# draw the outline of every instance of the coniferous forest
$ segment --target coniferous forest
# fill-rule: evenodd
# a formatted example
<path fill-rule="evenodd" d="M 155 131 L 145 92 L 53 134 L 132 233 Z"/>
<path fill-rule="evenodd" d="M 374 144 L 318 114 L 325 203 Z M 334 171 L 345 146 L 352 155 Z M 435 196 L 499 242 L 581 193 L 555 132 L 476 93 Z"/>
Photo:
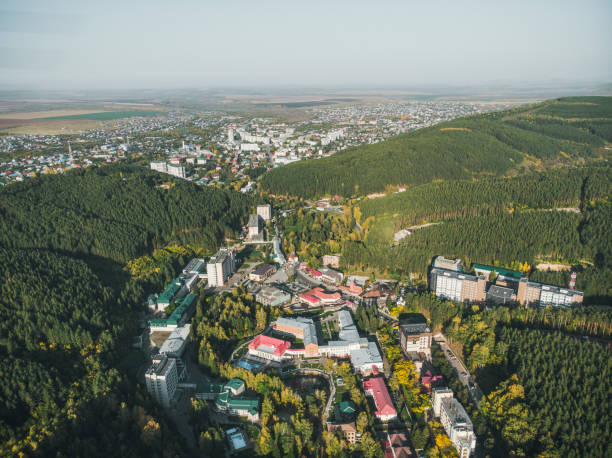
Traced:
<path fill-rule="evenodd" d="M 269 171 L 262 179 L 261 184 L 266 191 L 278 195 L 291 195 L 307 198 L 329 195 L 356 196 L 385 191 L 388 186 L 413 186 L 439 180 L 455 180 L 509 175 L 559 164 L 568 164 L 599 158 L 605 141 L 612 141 L 612 97 L 569 97 L 491 114 L 476 115 L 447 122 L 394 137 L 381 143 L 350 148 L 326 158 L 298 162 Z"/>
<path fill-rule="evenodd" d="M 172 243 L 188 244 L 209 252 L 222 243 L 223 237 L 235 235 L 248 214 L 249 199 L 242 194 L 214 189 L 203 189 L 190 183 L 147 171 L 125 166 L 105 166 L 32 179 L 0 190 L 0 356 L 0 431 L 1 455 L 80 456 L 170 456 L 186 454 L 185 445 L 169 426 L 159 407 L 137 387 L 135 374 L 127 370 L 140 367 L 139 352 L 130 352 L 132 337 L 141 333 L 136 316 L 150 288 L 159 288 L 194 254 L 187 249 L 161 248 Z M 124 262 L 149 253 L 156 248 L 154 261 L 161 267 L 150 275 L 130 276 Z"/>

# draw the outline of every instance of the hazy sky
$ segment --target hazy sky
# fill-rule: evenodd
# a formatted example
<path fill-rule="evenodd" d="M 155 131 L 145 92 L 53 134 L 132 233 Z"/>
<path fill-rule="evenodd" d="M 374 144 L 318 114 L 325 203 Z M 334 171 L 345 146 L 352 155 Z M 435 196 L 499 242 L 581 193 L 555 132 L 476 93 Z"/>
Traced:
<path fill-rule="evenodd" d="M 23 1 L 3 0 L 0 4 L 0 89 L 84 89 L 217 87 L 238 86 L 409 86 L 415 84 L 466 85 L 560 81 L 612 82 L 612 0 L 540 1 L 399 0 L 395 1 L 275 1 L 257 0 L 235 1 L 185 0 Z"/>

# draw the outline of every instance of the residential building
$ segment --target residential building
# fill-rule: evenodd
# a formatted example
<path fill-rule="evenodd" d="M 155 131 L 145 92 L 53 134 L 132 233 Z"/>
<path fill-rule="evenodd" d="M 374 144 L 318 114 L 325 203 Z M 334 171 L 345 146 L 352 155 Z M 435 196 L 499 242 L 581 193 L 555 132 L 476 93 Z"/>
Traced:
<path fill-rule="evenodd" d="M 249 275 L 249 279 L 256 282 L 262 282 L 269 278 L 277 270 L 271 265 L 267 264 L 263 264 L 252 271 Z"/>
<path fill-rule="evenodd" d="M 169 407 L 177 388 L 179 378 L 177 368 L 177 359 L 163 355 L 157 359 L 153 360 L 153 363 L 146 372 L 145 375 L 147 390 L 159 403 L 165 407 Z"/>
<path fill-rule="evenodd" d="M 351 422 L 347 423 L 327 423 L 327 431 L 332 432 L 340 431 L 343 435 L 346 440 L 351 444 L 356 444 L 356 434 L 357 432 L 355 422 Z"/>
<path fill-rule="evenodd" d="M 384 454 L 385 458 L 409 458 L 417 456 L 413 451 L 410 442 L 409 437 L 407 432 L 386 433 L 386 439 L 384 443 Z"/>
<path fill-rule="evenodd" d="M 256 214 L 261 217 L 263 221 L 270 221 L 272 217 L 272 208 L 270 204 L 265 204 L 261 205 L 257 206 Z"/>
<path fill-rule="evenodd" d="M 327 267 L 336 268 L 336 269 L 340 267 L 340 256 L 339 254 L 336 254 L 332 255 L 324 255 L 322 258 L 322 264 Z"/>
<path fill-rule="evenodd" d="M 437 268 L 433 268 L 430 273 L 430 277 L 429 287 L 439 297 L 452 300 L 459 302 L 484 302 L 486 298 L 486 292 L 487 278 L 484 276 L 476 276 L 450 270 L 446 270 Z"/>
<path fill-rule="evenodd" d="M 460 272 L 464 269 L 461 265 L 461 259 L 448 259 L 442 256 L 437 256 L 434 261 L 433 266 L 436 268 L 453 271 Z"/>
<path fill-rule="evenodd" d="M 256 301 L 264 305 L 269 306 L 275 307 L 280 306 L 287 303 L 291 301 L 291 295 L 277 288 L 269 286 L 264 286 L 256 293 L 255 297 Z"/>
<path fill-rule="evenodd" d="M 401 347 L 407 353 L 413 352 L 416 353 L 424 353 L 429 359 L 431 356 L 431 352 L 432 332 L 426 323 L 400 323 L 399 327 Z"/>
<path fill-rule="evenodd" d="M 158 161 L 160 162 L 151 162 L 150 165 L 151 170 L 157 171 L 163 173 L 167 173 L 167 163 L 163 161 Z"/>
<path fill-rule="evenodd" d="M 252 240 L 260 238 L 261 222 L 261 217 L 256 214 L 252 214 L 249 216 L 248 227 L 248 238 Z"/>
<path fill-rule="evenodd" d="M 185 167 L 179 164 L 168 164 L 167 167 L 167 173 L 169 174 L 183 179 L 187 177 L 186 171 Z"/>
<path fill-rule="evenodd" d="M 452 390 L 445 388 L 434 388 L 432 396 L 432 402 L 435 416 L 440 418 L 440 422 L 443 426 L 452 443 L 457 450 L 461 458 L 467 458 L 475 452 L 476 444 L 476 437 L 474 433 L 472 423 L 467 413 L 463 407 L 453 396 Z"/>
<path fill-rule="evenodd" d="M 213 287 L 223 286 L 228 278 L 235 272 L 235 260 L 233 251 L 229 248 L 221 248 L 214 256 L 209 259 L 207 266 L 208 285 Z"/>
<path fill-rule="evenodd" d="M 544 306 L 548 305 L 555 306 L 569 306 L 581 303 L 583 302 L 584 294 L 579 291 L 551 285 L 547 285 L 534 282 L 529 282 L 527 278 L 522 278 L 518 284 L 517 299 L 523 305 L 535 305 Z"/>
<path fill-rule="evenodd" d="M 395 409 L 383 377 L 378 375 L 363 381 L 363 387 L 366 395 L 372 397 L 377 409 L 373 414 L 382 421 L 389 421 L 397 418 L 397 412 Z"/>

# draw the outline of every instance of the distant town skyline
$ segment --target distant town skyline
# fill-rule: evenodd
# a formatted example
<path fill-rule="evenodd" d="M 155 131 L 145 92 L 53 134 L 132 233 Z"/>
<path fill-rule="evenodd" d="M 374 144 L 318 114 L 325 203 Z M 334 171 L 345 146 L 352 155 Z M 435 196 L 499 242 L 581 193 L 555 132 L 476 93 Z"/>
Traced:
<path fill-rule="evenodd" d="M 0 5 L 0 90 L 33 89 L 44 90 L 91 89 L 251 87 L 299 86 L 318 87 L 408 87 L 412 85 L 519 85 L 570 82 L 575 85 L 612 82 L 612 27 L 612 2 L 594 0 L 581 2 L 545 1 L 535 2 L 519 1 L 506 5 L 482 1 L 466 2 L 435 1 L 426 3 L 391 1 L 378 3 L 360 2 L 249 2 L 243 1 L 211 2 L 184 1 L 171 4 L 164 2 L 81 2 L 66 0 L 53 2 L 33 1 L 25 3 L 9 0 Z"/>

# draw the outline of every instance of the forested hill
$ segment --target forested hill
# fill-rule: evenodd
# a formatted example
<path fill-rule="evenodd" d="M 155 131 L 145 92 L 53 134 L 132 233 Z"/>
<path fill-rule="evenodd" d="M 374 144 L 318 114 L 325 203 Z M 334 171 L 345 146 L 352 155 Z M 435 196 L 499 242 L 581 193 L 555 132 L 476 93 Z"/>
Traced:
<path fill-rule="evenodd" d="M 202 188 L 186 181 L 173 179 L 166 175 L 125 166 L 109 166 L 69 172 L 63 175 L 49 175 L 9 186 L 0 190 L 0 245 L 8 247 L 41 248 L 65 252 L 96 255 L 123 262 L 170 242 L 198 244 L 213 250 L 225 234 L 231 234 L 239 230 L 246 218 L 250 201 L 243 194 L 225 191 L 210 187 Z"/>
<path fill-rule="evenodd" d="M 147 170 L 124 166 L 105 166 L 32 179 L 0 189 L 0 456 L 185 456 L 187 452 L 176 431 L 172 431 L 159 407 L 137 387 L 136 371 L 145 363 L 143 353 L 131 349 L 132 338 L 140 333 L 137 315 L 142 311 L 144 298 L 154 288 L 161 288 L 194 253 L 196 248 L 173 246 L 155 250 L 160 266 L 150 278 L 129 277 L 125 269 L 125 261 L 150 252 L 159 246 L 177 243 L 211 251 L 223 242 L 223 237 L 239 230 L 248 213 L 250 200 L 242 194 L 206 188 Z"/>
<path fill-rule="evenodd" d="M 602 156 L 605 142 L 612 142 L 612 97 L 568 97 L 505 111 L 462 118 L 398 136 L 377 144 L 356 147 L 339 152 L 329 157 L 298 162 L 270 170 L 261 180 L 262 187 L 270 193 L 282 195 L 289 194 L 306 198 L 336 194 L 344 196 L 362 195 L 383 191 L 390 185 L 414 186 L 438 180 L 465 179 L 521 173 L 530 169 L 558 163 L 573 163 Z"/>

